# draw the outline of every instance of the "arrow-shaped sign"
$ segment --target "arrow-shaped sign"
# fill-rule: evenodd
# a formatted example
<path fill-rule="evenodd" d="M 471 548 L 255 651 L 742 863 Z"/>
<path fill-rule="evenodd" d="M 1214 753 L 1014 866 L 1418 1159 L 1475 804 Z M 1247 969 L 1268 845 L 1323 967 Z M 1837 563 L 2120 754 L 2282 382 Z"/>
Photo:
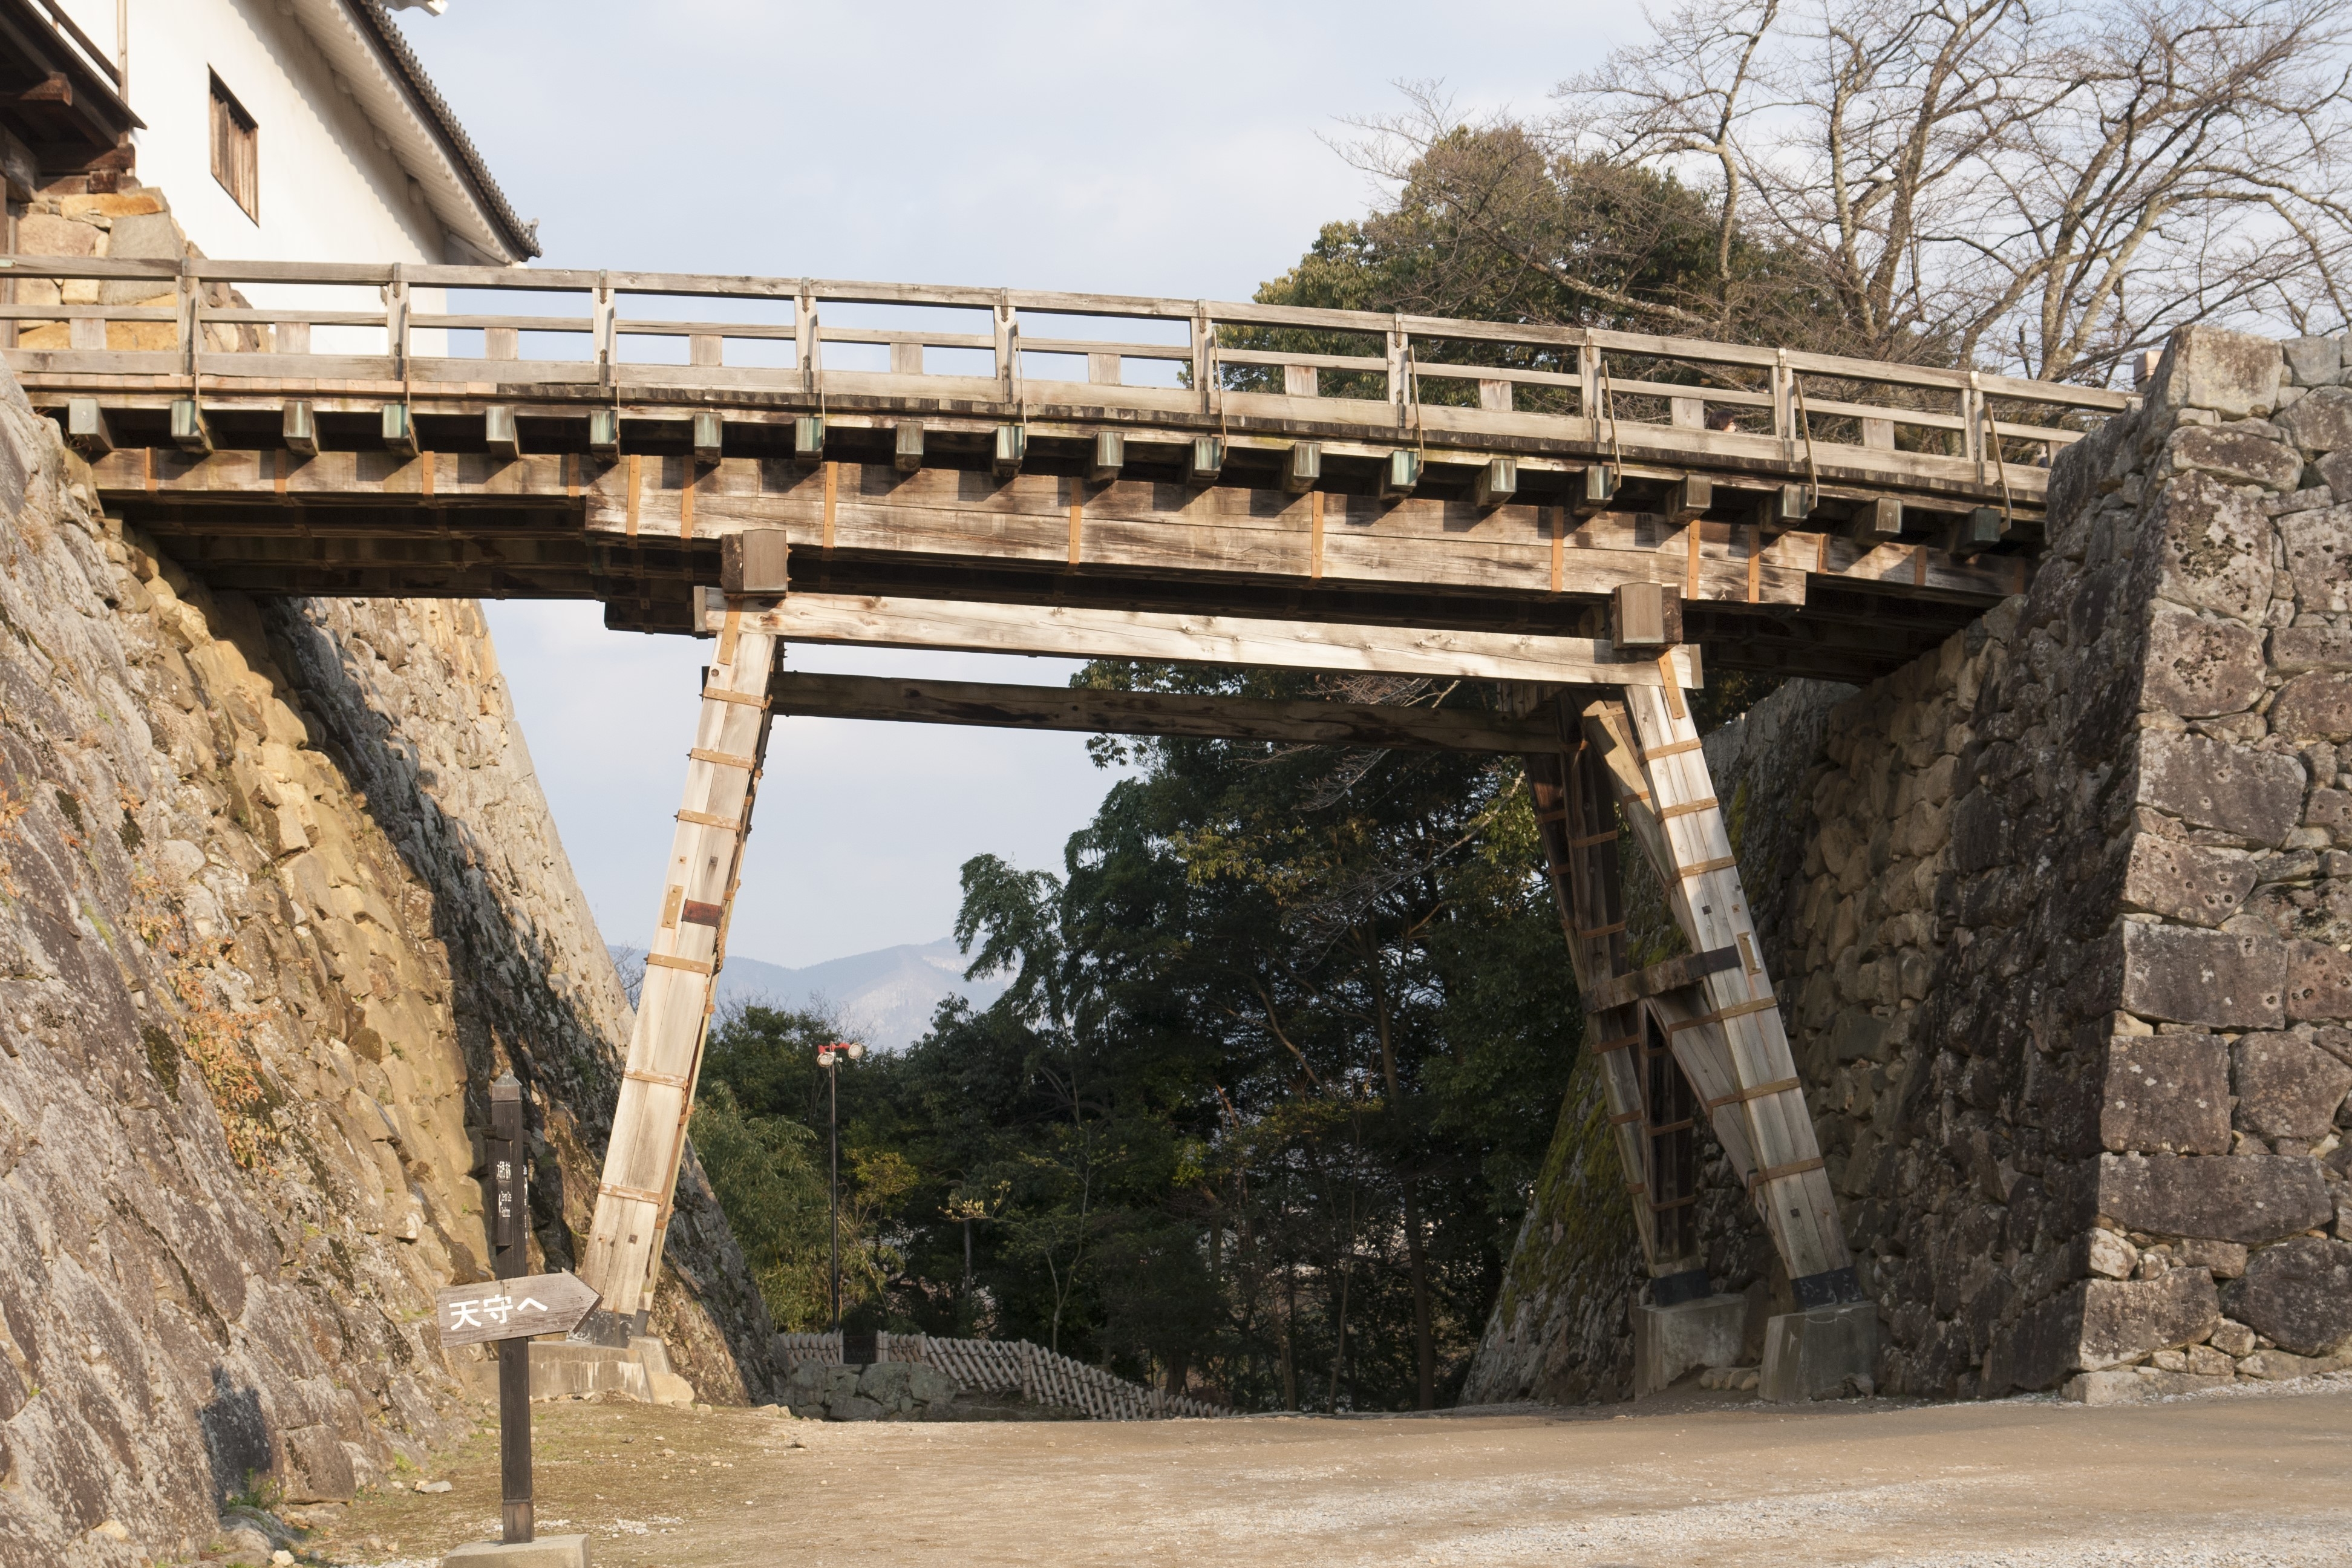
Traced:
<path fill-rule="evenodd" d="M 442 1345 L 446 1347 L 566 1331 L 577 1324 L 600 1300 L 599 1294 L 568 1271 L 444 1288 L 436 1293 L 436 1316 Z"/>

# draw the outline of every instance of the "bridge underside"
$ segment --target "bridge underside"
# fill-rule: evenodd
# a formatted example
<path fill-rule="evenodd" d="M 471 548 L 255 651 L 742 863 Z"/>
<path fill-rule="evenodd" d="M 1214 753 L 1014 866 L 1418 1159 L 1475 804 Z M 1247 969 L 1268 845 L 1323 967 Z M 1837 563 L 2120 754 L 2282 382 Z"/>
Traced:
<path fill-rule="evenodd" d="M 1102 418 L 1029 416 L 1019 470 L 1005 473 L 990 450 L 1000 424 L 924 410 L 828 414 L 818 448 L 793 451 L 799 415 L 736 405 L 715 411 L 720 444 L 697 457 L 693 412 L 644 402 L 621 404 L 611 449 L 590 451 L 590 417 L 575 404 L 413 403 L 415 453 L 383 444 L 383 402 L 291 399 L 277 389 L 208 393 L 202 410 L 209 452 L 171 443 L 169 394 L 113 389 L 80 395 L 100 406 L 106 438 L 91 467 L 102 503 L 217 587 L 263 594 L 596 599 L 616 629 L 695 633 L 698 591 L 719 584 L 721 539 L 748 529 L 780 528 L 791 541 L 791 591 L 1568 634 L 1622 583 L 1654 582 L 1681 597 L 1684 636 L 1719 667 L 1859 680 L 1895 668 L 2031 580 L 2039 503 L 2003 515 L 2008 536 L 1983 549 L 1953 548 L 1967 513 L 1824 484 L 1806 493 L 1810 514 L 1785 521 L 1782 480 L 1726 462 L 1622 462 L 1606 502 L 1585 501 L 1592 459 L 1567 453 L 1518 458 L 1511 500 L 1479 505 L 1480 454 L 1433 452 L 1412 495 L 1382 494 L 1375 448 L 1317 439 L 1323 473 L 1311 491 L 1283 484 L 1285 455 L 1314 435 L 1229 430 L 1213 482 L 1188 474 L 1194 437 L 1181 428 L 1125 428 L 1116 478 L 1092 478 Z M 927 449 L 910 472 L 890 452 L 899 426 L 920 420 Z M 520 431 L 511 456 L 489 449 L 484 435 L 493 407 Z M 306 410 L 315 452 L 282 444 L 289 403 Z M 32 394 L 65 419 L 71 403 L 35 372 Z"/>

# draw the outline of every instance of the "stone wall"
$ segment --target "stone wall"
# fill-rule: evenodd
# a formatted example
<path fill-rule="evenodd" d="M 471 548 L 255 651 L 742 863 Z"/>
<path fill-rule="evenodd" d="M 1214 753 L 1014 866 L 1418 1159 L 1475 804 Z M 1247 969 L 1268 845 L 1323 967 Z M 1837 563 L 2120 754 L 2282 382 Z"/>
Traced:
<path fill-rule="evenodd" d="M 511 1067 L 531 1091 L 537 1256 L 560 1265 L 585 1229 L 628 1016 L 625 1001 L 550 821 L 478 609 L 466 603 L 260 603 L 205 591 L 149 542 L 102 519 L 54 431 L 0 371 L 0 1564 L 123 1564 L 184 1559 L 205 1545 L 222 1503 L 239 1496 L 323 1508 L 469 1428 L 481 1409 L 464 1398 L 479 1352 L 440 1352 L 429 1327 L 433 1290 L 484 1272 L 478 1155 L 489 1079 Z M 714 1402 L 770 1394 L 766 1316 L 698 1171 L 688 1163 L 655 1313 L 685 1373 Z"/>
<path fill-rule="evenodd" d="M 1868 689 L 1788 687 L 1708 742 L 1799 1061 L 1867 1289 L 1881 1305 L 1883 1390 L 1948 1397 L 2057 1387 L 2100 1401 L 2352 1363 L 2352 1252 L 2343 1215 L 2352 1047 L 2352 396 L 2334 339 L 2287 344 L 2195 329 L 2176 340 L 2138 412 L 2111 421 L 2053 468 L 2049 546 L 2030 591 Z M 1716 1287 L 1770 1300 L 1782 1282 L 1718 1162 L 1706 1213 Z M 1512 1268 L 1519 1321 L 1570 1318 L 1542 1280 L 1591 1275 L 1599 1261 L 1544 1259 L 1525 1239 Z M 1567 1348 L 1565 1372 L 1622 1355 L 1596 1341 Z M 1501 1315 L 1487 1333 L 1499 1367 L 1508 1336 Z"/>

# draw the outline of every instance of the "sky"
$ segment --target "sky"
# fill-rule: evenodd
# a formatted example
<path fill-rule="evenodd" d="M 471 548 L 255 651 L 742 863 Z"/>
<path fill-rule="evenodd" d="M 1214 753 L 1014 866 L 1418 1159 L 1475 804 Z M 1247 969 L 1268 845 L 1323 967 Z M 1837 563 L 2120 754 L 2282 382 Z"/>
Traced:
<path fill-rule="evenodd" d="M 1540 108 L 1550 89 L 1642 26 L 1637 7 L 1505 3 L 1178 5 L 1068 4 L 793 5 L 716 0 L 451 0 L 445 15 L 401 11 L 399 22 L 521 216 L 541 220 L 541 265 L 856 279 L 1235 300 L 1294 264 L 1325 222 L 1360 215 L 1381 194 L 1336 151 L 1355 121 L 1400 110 L 1399 79 L 1440 80 L 1462 110 Z M 787 718 L 775 724 L 730 935 L 731 952 L 794 966 L 948 933 L 959 905 L 959 867 L 982 852 L 1058 871 L 1064 845 L 1112 784 L 1075 736 Z M 642 944 L 655 919 L 709 643 L 603 630 L 599 606 L 509 602 L 488 606 L 502 667 L 560 831 L 607 941 Z M 795 647 L 791 668 L 1063 684 L 1074 665 L 1045 660 Z"/>

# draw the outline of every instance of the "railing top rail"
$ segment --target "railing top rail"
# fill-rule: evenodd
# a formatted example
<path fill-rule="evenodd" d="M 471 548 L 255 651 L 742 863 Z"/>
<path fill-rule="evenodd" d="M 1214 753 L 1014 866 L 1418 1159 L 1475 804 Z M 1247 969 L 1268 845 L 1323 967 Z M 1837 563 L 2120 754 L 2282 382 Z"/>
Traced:
<path fill-rule="evenodd" d="M 1696 339 L 1535 323 L 1514 323 L 1246 302 L 813 279 L 438 265 L 0 256 L 0 276 L 106 280 L 345 286 L 572 292 L 604 290 L 616 294 L 941 308 L 1012 310 L 1037 315 L 1161 321 L 1199 325 L 1300 329 L 1429 341 L 1494 343 L 1667 359 L 1752 371 L 1783 366 L 1797 374 L 1981 395 L 2100 412 L 2127 409 L 2134 398 L 2125 392 L 1941 367 L 1916 365 Z M 1085 352 L 1057 340 L 1050 352 Z"/>

